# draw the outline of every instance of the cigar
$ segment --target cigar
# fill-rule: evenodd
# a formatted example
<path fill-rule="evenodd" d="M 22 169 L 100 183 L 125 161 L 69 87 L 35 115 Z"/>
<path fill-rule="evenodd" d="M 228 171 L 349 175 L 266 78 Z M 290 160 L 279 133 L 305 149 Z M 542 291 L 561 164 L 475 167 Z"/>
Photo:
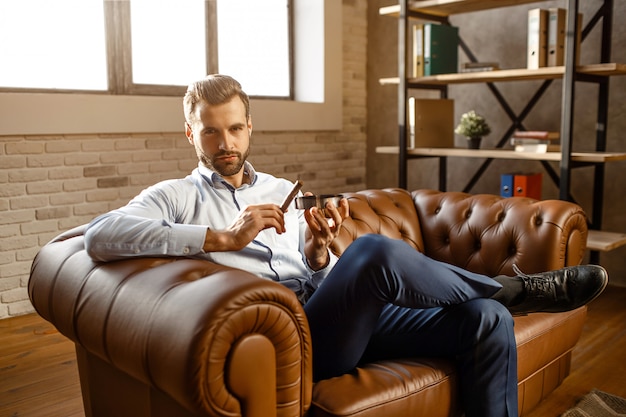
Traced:
<path fill-rule="evenodd" d="M 281 208 L 281 211 L 286 212 L 289 206 L 298 193 L 302 187 L 303 185 L 302 181 L 298 180 L 294 186 L 292 190 L 285 199 L 283 203 L 280 208 Z"/>

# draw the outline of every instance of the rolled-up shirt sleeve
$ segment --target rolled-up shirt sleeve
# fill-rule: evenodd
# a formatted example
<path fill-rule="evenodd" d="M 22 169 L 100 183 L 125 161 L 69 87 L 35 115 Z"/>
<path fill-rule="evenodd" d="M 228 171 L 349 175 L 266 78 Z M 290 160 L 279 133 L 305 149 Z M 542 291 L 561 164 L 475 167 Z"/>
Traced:
<path fill-rule="evenodd" d="M 90 223 L 85 234 L 86 251 L 94 260 L 105 261 L 141 256 L 195 256 L 203 253 L 203 247 L 207 229 L 206 226 L 173 223 L 163 219 L 152 219 L 126 214 L 121 209 L 100 216 Z"/>
<path fill-rule="evenodd" d="M 145 190 L 125 206 L 97 217 L 89 224 L 85 233 L 85 245 L 88 253 L 94 260 L 107 261 L 140 256 L 193 256 L 203 253 L 203 247 L 207 229 L 206 225 L 189 223 L 180 220 L 181 214 L 188 210 L 190 203 L 193 209 L 193 187 L 186 186 L 185 182 L 171 182 L 158 184 Z"/>

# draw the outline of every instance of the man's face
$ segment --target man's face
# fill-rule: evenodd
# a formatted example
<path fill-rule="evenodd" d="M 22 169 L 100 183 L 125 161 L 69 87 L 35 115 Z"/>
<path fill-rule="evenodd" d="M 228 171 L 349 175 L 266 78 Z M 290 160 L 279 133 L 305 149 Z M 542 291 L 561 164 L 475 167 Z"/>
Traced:
<path fill-rule="evenodd" d="M 205 102 L 198 103 L 194 113 L 194 120 L 186 126 L 186 134 L 191 144 L 195 147 L 198 158 L 202 164 L 218 173 L 227 180 L 232 176 L 236 180 L 241 178 L 243 174 L 243 165 L 249 154 L 250 136 L 252 128 L 251 119 L 246 119 L 245 106 L 239 97 L 235 97 L 228 102 L 218 105 L 211 105 Z"/>

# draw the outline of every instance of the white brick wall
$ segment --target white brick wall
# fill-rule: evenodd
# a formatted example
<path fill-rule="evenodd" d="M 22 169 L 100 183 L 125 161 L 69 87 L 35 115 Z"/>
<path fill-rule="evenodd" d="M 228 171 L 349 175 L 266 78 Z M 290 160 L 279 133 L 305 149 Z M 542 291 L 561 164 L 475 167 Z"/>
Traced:
<path fill-rule="evenodd" d="M 195 153 L 182 132 L 122 135 L 0 136 L 0 319 L 33 312 L 26 290 L 31 262 L 41 246 L 63 231 L 87 222 L 100 213 L 119 207 L 146 187 L 158 181 L 187 175 L 197 164 Z M 366 51 L 367 0 L 343 0 L 343 36 L 344 47 L 343 79 L 344 113 L 343 130 L 336 132 L 254 132 L 250 159 L 256 169 L 293 180 L 304 180 L 306 190 L 316 193 L 332 193 L 365 189 Z"/>

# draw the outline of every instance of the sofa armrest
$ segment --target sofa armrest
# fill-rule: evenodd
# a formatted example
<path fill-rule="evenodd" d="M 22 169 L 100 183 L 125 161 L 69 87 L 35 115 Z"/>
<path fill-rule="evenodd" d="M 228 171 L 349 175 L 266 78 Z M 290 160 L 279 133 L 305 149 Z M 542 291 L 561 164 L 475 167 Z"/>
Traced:
<path fill-rule="evenodd" d="M 472 271 L 492 276 L 501 274 L 513 275 L 512 265 L 517 264 L 524 272 L 533 273 L 579 264 L 584 257 L 587 237 L 587 218 L 581 207 L 573 203 L 560 200 L 537 200 L 521 197 L 506 198 L 495 195 L 481 194 L 475 195 L 459 192 L 445 192 L 430 190 L 412 191 L 424 242 L 424 251 L 429 257 L 460 266 Z"/>
<path fill-rule="evenodd" d="M 96 263 L 85 253 L 81 227 L 68 232 L 46 245 L 34 259 L 29 284 L 29 295 L 38 313 L 56 326 L 59 331 L 87 351 L 142 382 L 164 392 L 193 413 L 204 415 L 269 415 L 277 415 L 302 415 L 310 405 L 312 384 L 310 336 L 305 314 L 295 295 L 283 286 L 242 271 L 201 260 L 181 258 L 142 258 L 106 263 Z M 253 351 L 255 359 L 249 360 Z"/>

